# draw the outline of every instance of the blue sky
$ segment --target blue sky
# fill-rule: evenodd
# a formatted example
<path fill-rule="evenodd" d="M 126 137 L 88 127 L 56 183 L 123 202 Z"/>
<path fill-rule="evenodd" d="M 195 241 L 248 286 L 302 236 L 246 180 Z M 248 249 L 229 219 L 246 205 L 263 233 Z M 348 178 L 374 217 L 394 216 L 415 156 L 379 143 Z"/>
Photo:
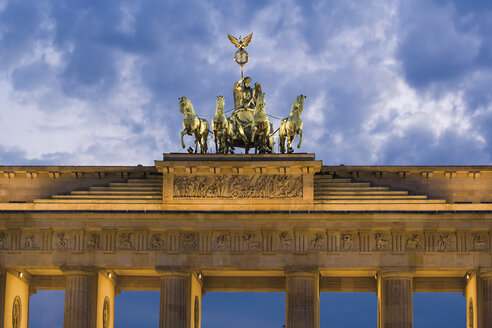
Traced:
<path fill-rule="evenodd" d="M 250 60 L 244 71 L 266 92 L 267 114 L 287 117 L 293 99 L 300 93 L 308 96 L 303 116 L 305 137 L 302 152 L 315 152 L 325 165 L 354 164 L 492 164 L 492 0 L 445 0 L 275 1 L 199 1 L 126 1 L 0 0 L 0 164 L 150 165 L 164 153 L 180 151 L 179 139 L 182 117 L 178 111 L 178 98 L 184 95 L 190 98 L 198 114 L 209 118 L 214 115 L 216 95 L 224 95 L 227 109 L 232 107 L 232 85 L 241 75 L 232 58 L 235 50 L 226 37 L 227 32 L 239 37 L 255 32 L 249 48 Z M 121 300 L 151 301 L 152 297 L 122 295 Z M 278 310 L 272 308 L 263 319 L 267 322 L 278 316 Z M 229 305 L 230 301 L 212 298 L 209 304 Z M 270 306 L 271 302 L 253 300 L 251 305 Z M 40 294 L 34 297 L 60 298 L 60 294 Z M 465 323 L 454 320 L 447 327 L 462 327 Z M 461 303 L 456 301 L 456 313 L 460 313 Z M 44 313 L 32 311 L 33 317 Z"/>

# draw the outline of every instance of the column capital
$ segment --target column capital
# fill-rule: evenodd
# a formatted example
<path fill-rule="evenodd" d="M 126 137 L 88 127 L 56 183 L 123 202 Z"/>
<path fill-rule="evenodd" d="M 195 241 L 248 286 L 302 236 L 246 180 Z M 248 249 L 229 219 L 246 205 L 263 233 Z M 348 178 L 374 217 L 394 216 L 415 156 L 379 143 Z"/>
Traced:
<path fill-rule="evenodd" d="M 170 277 L 189 277 L 197 271 L 187 266 L 157 266 L 156 265 L 155 270 L 157 273 L 161 278 Z"/>
<path fill-rule="evenodd" d="M 64 275 L 81 275 L 92 276 L 96 276 L 97 271 L 94 267 L 90 266 L 71 266 L 68 265 L 64 266 L 60 266 L 60 270 L 62 271 Z"/>
<path fill-rule="evenodd" d="M 394 270 L 396 271 L 388 270 L 382 270 L 377 272 L 378 278 L 383 279 L 392 279 L 390 278 L 397 279 L 411 279 L 413 278 L 415 273 L 412 271 L 400 271 Z"/>
<path fill-rule="evenodd" d="M 287 266 L 285 267 L 284 268 L 284 273 L 286 277 L 302 277 L 300 276 L 309 277 L 319 277 L 320 273 L 317 267 L 311 266 Z"/>
<path fill-rule="evenodd" d="M 488 279 L 492 278 L 492 268 L 485 268 L 487 269 L 482 269 L 479 271 L 478 272 L 478 276 L 483 279 Z"/>

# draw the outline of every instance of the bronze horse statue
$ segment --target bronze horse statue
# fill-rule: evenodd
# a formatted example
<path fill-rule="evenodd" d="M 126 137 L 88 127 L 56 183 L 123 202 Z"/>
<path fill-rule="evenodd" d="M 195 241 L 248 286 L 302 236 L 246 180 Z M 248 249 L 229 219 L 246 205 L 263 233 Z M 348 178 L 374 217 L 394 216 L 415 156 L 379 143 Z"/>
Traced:
<path fill-rule="evenodd" d="M 233 123 L 228 119 L 224 113 L 224 109 L 225 101 L 223 96 L 218 96 L 217 99 L 216 113 L 212 121 L 212 130 L 213 130 L 216 152 L 217 153 L 228 154 L 230 147 L 232 152 L 235 149 L 232 147 L 233 129 Z"/>
<path fill-rule="evenodd" d="M 188 152 L 193 153 L 191 152 L 197 153 L 198 145 L 200 146 L 200 153 L 207 153 L 208 149 L 207 144 L 207 140 L 209 132 L 209 123 L 204 119 L 199 118 L 195 113 L 193 106 L 190 100 L 186 97 L 179 98 L 180 111 L 185 117 L 183 121 L 183 130 L 181 133 L 181 144 L 183 149 L 186 147 L 183 140 L 184 135 L 195 135 L 195 150 L 191 147 L 188 148 Z"/>
<path fill-rule="evenodd" d="M 300 135 L 300 139 L 297 148 L 301 148 L 303 135 L 303 123 L 301 119 L 301 114 L 303 110 L 306 96 L 300 94 L 294 101 L 291 108 L 290 116 L 282 120 L 280 124 L 279 130 L 279 134 L 280 152 L 285 154 L 286 150 L 286 140 L 287 142 L 287 153 L 293 153 L 294 151 L 292 144 L 296 135 Z"/>
<path fill-rule="evenodd" d="M 256 107 L 253 119 L 252 126 L 252 132 L 251 141 L 255 147 L 255 153 L 259 152 L 262 153 L 273 153 L 273 137 L 270 135 L 273 129 L 272 125 L 267 116 L 265 110 L 265 93 L 259 93 L 256 102 Z"/>

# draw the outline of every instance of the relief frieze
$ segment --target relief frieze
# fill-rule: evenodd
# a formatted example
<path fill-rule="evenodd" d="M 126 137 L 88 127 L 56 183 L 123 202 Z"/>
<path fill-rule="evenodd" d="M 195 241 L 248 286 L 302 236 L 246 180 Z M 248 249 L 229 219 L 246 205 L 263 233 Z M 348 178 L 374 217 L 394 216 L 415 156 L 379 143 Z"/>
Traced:
<path fill-rule="evenodd" d="M 165 244 L 164 243 L 164 239 L 162 234 L 160 233 L 152 233 L 151 236 L 150 241 L 150 245 L 151 249 L 157 250 L 158 249 L 163 249 Z"/>
<path fill-rule="evenodd" d="M 377 251 L 390 251 L 391 249 L 390 240 L 391 240 L 389 236 L 385 234 L 381 233 L 376 233 L 374 236 L 374 250 Z"/>
<path fill-rule="evenodd" d="M 279 248 L 283 250 L 293 249 L 293 242 L 294 241 L 292 235 L 285 231 L 280 233 L 279 232 L 278 238 L 279 236 Z"/>
<path fill-rule="evenodd" d="M 230 246 L 230 235 L 225 233 L 221 233 L 223 234 L 218 234 L 213 236 L 213 249 L 218 250 L 229 250 Z"/>
<path fill-rule="evenodd" d="M 475 232 L 476 233 L 472 233 L 472 251 L 487 251 L 488 249 L 488 239 L 486 234 Z"/>
<path fill-rule="evenodd" d="M 5 231 L 1 231 L 0 234 L 0 249 L 7 249 L 9 248 L 8 245 L 9 234 Z"/>
<path fill-rule="evenodd" d="M 303 194 L 303 181 L 302 176 L 286 175 L 226 175 L 200 176 L 176 175 L 174 177 L 173 198 L 230 198 L 234 199 L 251 198 L 269 199 L 282 198 L 302 198 Z"/>

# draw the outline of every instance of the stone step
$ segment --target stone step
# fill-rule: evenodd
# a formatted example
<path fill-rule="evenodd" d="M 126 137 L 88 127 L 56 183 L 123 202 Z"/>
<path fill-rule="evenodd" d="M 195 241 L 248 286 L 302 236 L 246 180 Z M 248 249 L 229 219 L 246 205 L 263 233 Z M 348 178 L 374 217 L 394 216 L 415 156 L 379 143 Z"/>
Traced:
<path fill-rule="evenodd" d="M 108 186 L 111 187 L 125 187 L 129 188 L 138 187 L 161 187 L 162 189 L 162 183 L 109 183 Z"/>
<path fill-rule="evenodd" d="M 163 202 L 160 200 L 132 199 L 37 199 L 33 201 L 34 203 L 59 204 L 160 204 Z"/>
<path fill-rule="evenodd" d="M 447 202 L 445 200 L 435 199 L 375 199 L 339 199 L 321 200 L 315 199 L 314 203 L 321 204 L 443 204 Z"/>
<path fill-rule="evenodd" d="M 348 195 L 332 196 L 324 195 L 322 196 L 315 196 L 315 199 L 321 199 L 325 200 L 334 199 L 362 199 L 360 200 L 367 199 L 398 199 L 402 200 L 419 199 L 427 199 L 427 195 L 409 195 L 407 196 L 395 195 L 351 195 L 353 196 Z"/>
<path fill-rule="evenodd" d="M 335 186 L 323 187 L 315 186 L 314 190 L 316 191 L 314 192 L 321 191 L 390 191 L 390 187 L 346 187 L 340 186 L 342 187 Z"/>
<path fill-rule="evenodd" d="M 408 191 L 319 191 L 315 190 L 315 196 L 318 195 L 378 195 L 382 196 L 391 195 L 408 195 Z"/>
<path fill-rule="evenodd" d="M 73 191 L 72 190 L 71 195 L 158 195 L 162 194 L 162 190 L 150 191 L 143 191 L 137 190 L 139 191 L 131 190 L 116 190 L 96 191 L 92 190 L 90 191 Z"/>
<path fill-rule="evenodd" d="M 163 179 L 161 178 L 149 178 L 145 179 L 139 178 L 141 179 L 135 178 L 136 179 L 131 178 L 126 181 L 129 183 L 160 183 L 162 184 Z"/>
<path fill-rule="evenodd" d="M 160 199 L 163 197 L 160 195 L 52 195 L 53 200 L 54 199 Z"/>
<path fill-rule="evenodd" d="M 108 191 L 112 190 L 119 191 L 162 191 L 162 185 L 159 187 L 148 186 L 142 187 L 138 186 L 136 187 L 132 186 L 112 187 L 90 187 L 90 191 Z"/>
<path fill-rule="evenodd" d="M 318 174 L 314 175 L 314 178 L 317 179 L 332 179 L 334 178 L 333 175 L 329 174 Z"/>
<path fill-rule="evenodd" d="M 369 183 L 354 183 L 356 182 L 348 183 L 343 183 L 339 182 L 335 183 L 327 183 L 329 182 L 317 183 L 315 181 L 314 186 L 315 188 L 328 187 L 335 187 L 333 186 L 340 187 L 369 187 L 372 185 Z"/>
<path fill-rule="evenodd" d="M 348 178 L 333 178 L 329 179 L 317 178 L 315 176 L 314 182 L 315 180 L 315 184 L 322 183 L 351 183 L 352 181 L 352 179 Z"/>

